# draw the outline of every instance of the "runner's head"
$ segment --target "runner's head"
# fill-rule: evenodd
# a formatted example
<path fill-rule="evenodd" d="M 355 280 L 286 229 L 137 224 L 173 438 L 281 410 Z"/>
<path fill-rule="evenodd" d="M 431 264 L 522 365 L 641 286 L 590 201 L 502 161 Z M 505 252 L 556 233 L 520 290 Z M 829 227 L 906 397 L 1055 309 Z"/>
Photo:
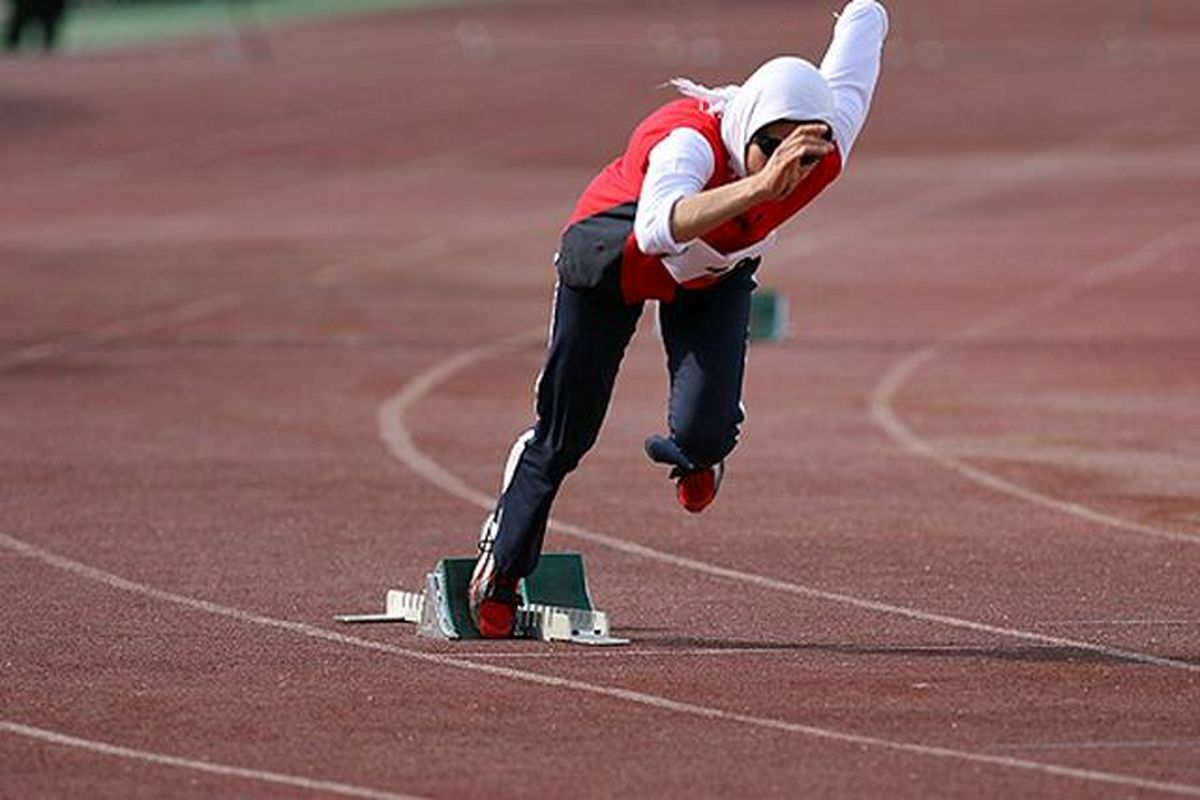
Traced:
<path fill-rule="evenodd" d="M 785 56 L 772 59 L 761 66 L 741 85 L 709 89 L 686 79 L 676 79 L 670 83 L 686 95 L 696 97 L 705 102 L 710 112 L 721 117 L 721 135 L 736 173 L 740 176 L 748 175 L 747 152 L 755 134 L 775 123 L 817 121 L 832 125 L 833 111 L 832 94 L 823 76 L 813 64 L 798 57 Z"/>

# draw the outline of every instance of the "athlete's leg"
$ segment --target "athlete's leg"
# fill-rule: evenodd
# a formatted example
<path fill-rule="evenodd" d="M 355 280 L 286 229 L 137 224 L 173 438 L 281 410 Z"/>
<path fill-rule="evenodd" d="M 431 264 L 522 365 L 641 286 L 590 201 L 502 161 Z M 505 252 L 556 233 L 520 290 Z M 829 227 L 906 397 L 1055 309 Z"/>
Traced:
<path fill-rule="evenodd" d="M 497 571 L 516 578 L 531 573 L 538 562 L 551 505 L 563 480 L 595 442 L 607 410 L 622 357 L 634 331 L 643 306 L 626 304 L 619 294 L 602 289 L 578 290 L 560 284 L 556 291 L 555 309 L 546 363 L 537 385 L 537 423 L 515 444 L 506 469 L 505 484 L 496 510 L 497 526 L 494 547 Z"/>
<path fill-rule="evenodd" d="M 669 441 L 660 444 L 660 452 L 683 472 L 701 470 L 720 463 L 734 448 L 744 415 L 741 402 L 752 291 L 756 285 L 753 275 L 757 264 L 740 267 L 710 289 L 693 291 L 679 290 L 675 302 L 660 305 L 660 320 L 670 376 Z"/>
<path fill-rule="evenodd" d="M 65 12 L 65 0 L 44 0 L 42 8 L 43 42 L 43 50 L 48 53 L 56 47 L 58 39 L 61 20 Z"/>

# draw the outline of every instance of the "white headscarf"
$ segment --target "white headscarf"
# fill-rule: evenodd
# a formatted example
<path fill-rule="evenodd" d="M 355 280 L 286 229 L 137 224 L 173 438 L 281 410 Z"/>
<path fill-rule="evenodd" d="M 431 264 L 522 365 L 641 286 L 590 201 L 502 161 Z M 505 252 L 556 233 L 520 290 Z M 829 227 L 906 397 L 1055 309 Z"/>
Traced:
<path fill-rule="evenodd" d="M 812 63 L 796 57 L 784 56 L 770 60 L 757 69 L 743 84 L 709 88 L 684 78 L 676 78 L 669 83 L 683 94 L 701 100 L 709 112 L 721 118 L 721 136 L 738 177 L 746 177 L 745 152 L 753 134 L 766 125 L 779 120 L 805 121 L 816 120 L 832 124 L 834 108 L 832 94 L 823 76 Z"/>

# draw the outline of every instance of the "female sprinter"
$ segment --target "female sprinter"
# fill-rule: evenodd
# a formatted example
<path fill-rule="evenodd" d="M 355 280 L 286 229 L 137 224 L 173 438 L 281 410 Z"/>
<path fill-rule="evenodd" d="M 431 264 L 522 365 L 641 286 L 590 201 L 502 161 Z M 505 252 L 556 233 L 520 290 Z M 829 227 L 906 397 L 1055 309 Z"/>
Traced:
<path fill-rule="evenodd" d="M 536 424 L 516 441 L 507 460 L 499 500 L 482 527 L 477 561 L 469 591 L 471 614 L 482 636 L 495 639 L 512 636 L 521 578 L 534 570 L 540 554 L 551 505 L 564 478 L 595 442 L 608 406 L 621 360 L 646 300 L 657 300 L 670 380 L 668 435 L 648 437 L 645 450 L 652 460 L 671 466 L 679 501 L 690 512 L 700 512 L 713 501 L 744 417 L 741 398 L 753 275 L 781 225 L 809 203 L 844 171 L 853 144 L 864 124 L 879 73 L 888 20 L 884 7 L 874 0 L 850 0 L 836 21 L 831 42 L 819 68 L 797 57 L 778 57 L 762 65 L 741 85 L 709 89 L 682 78 L 671 82 L 683 96 L 653 112 L 634 129 L 624 154 L 607 166 L 586 188 L 565 228 L 556 260 L 558 276 L 549 350 L 537 387 Z"/>

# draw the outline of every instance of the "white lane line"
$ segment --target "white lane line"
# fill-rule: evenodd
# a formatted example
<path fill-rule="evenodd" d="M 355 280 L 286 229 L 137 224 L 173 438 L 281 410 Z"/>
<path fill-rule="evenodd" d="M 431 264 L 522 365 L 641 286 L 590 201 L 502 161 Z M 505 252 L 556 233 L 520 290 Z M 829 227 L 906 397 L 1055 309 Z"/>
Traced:
<path fill-rule="evenodd" d="M 80 333 L 63 335 L 0 354 L 0 373 L 36 363 L 49 358 L 63 355 L 173 326 L 197 322 L 218 313 L 235 309 L 258 291 L 270 292 L 276 286 L 252 287 L 227 291 L 190 300 L 177 305 L 110 322 Z M 310 271 L 300 280 L 318 288 L 327 288 L 339 285 L 354 275 L 369 272 L 381 267 L 394 268 L 444 255 L 450 251 L 447 238 L 436 236 L 415 241 L 401 253 L 386 253 L 368 260 L 334 262 Z"/>
<path fill-rule="evenodd" d="M 0 373 L 90 347 L 114 342 L 135 334 L 148 332 L 173 325 L 194 322 L 217 313 L 237 307 L 249 293 L 249 290 L 236 290 L 216 294 L 188 301 L 178 305 L 115 321 L 78 334 L 69 334 L 40 342 L 0 355 Z"/>
<path fill-rule="evenodd" d="M 546 660 L 569 659 L 619 659 L 628 657 L 661 658 L 719 656 L 781 656 L 810 658 L 814 655 L 829 654 L 841 657 L 858 653 L 867 653 L 877 656 L 893 655 L 907 657 L 915 655 L 980 654 L 985 649 L 978 645 L 914 645 L 910 646 L 882 645 L 876 646 L 821 642 L 815 642 L 796 645 L 704 647 L 682 648 L 632 648 L 616 647 L 582 648 L 568 645 L 535 652 L 499 650 L 456 651 L 457 657 L 479 659 L 523 659 Z M 620 635 L 620 628 L 613 632 Z"/>
<path fill-rule="evenodd" d="M 0 532 L 0 546 L 53 567 L 104 585 L 197 611 L 310 638 L 387 654 L 445 667 L 630 703 L 653 709 L 855 746 L 876 748 L 918 756 L 937 758 L 1038 773 L 1067 779 L 1103 783 L 1185 796 L 1200 797 L 1200 785 L 1161 781 L 1129 775 L 1018 758 L 887 739 L 824 728 L 768 717 L 761 717 L 678 700 L 643 692 L 473 661 L 453 656 L 415 650 L 348 635 L 305 623 L 266 616 L 210 601 L 166 591 L 119 576 L 46 550 Z"/>
<path fill-rule="evenodd" d="M 894 440 L 910 453 L 934 462 L 986 488 L 1046 508 L 1107 527 L 1183 543 L 1200 544 L 1200 535 L 1157 527 L 1126 519 L 1030 489 L 946 453 L 914 432 L 895 412 L 894 403 L 897 395 L 919 369 L 953 349 L 1076 298 L 1086 292 L 1149 268 L 1193 239 L 1200 231 L 1200 225 L 1189 224 L 1154 239 L 1128 253 L 1099 264 L 1050 288 L 984 317 L 936 342 L 913 352 L 896 363 L 874 387 L 869 404 L 870 417 Z"/>
<path fill-rule="evenodd" d="M 223 777 L 236 778 L 283 785 L 326 794 L 375 800 L 417 800 L 415 796 L 395 793 L 336 782 L 310 779 L 305 777 L 203 761 L 125 747 L 109 743 L 72 736 L 7 720 L 0 720 L 0 731 L 61 746 L 79 749 L 113 757 L 136 760 L 171 767 L 207 773 Z"/>
<path fill-rule="evenodd" d="M 1182 146 L 1131 153 L 1106 152 L 1096 148 L 1087 149 L 1072 145 L 1045 152 L 1015 158 L 1017 172 L 1024 176 L 1023 180 L 1043 179 L 1049 181 L 1096 179 L 1128 182 L 1131 175 L 1145 181 L 1200 177 L 1200 140 L 1194 140 Z M 969 151 L 962 154 L 918 155 L 904 156 L 868 155 L 858 169 L 869 169 L 872 179 L 911 183 L 928 179 L 933 174 L 946 181 L 973 183 L 980 181 L 1007 181 L 1012 179 L 1009 159 Z"/>
<path fill-rule="evenodd" d="M 511 659 L 534 660 L 581 659 L 663 658 L 672 659 L 677 657 L 783 655 L 789 656 L 806 655 L 820 647 L 807 648 L 803 646 L 763 647 L 728 647 L 661 649 L 614 647 L 583 648 L 569 645 L 564 647 L 553 646 L 549 649 L 530 652 L 503 650 L 456 650 L 456 656 L 461 658 L 506 660 Z M 615 629 L 614 634 L 626 635 Z"/>
<path fill-rule="evenodd" d="M 824 249 L 861 242 L 924 219 L 935 218 L 959 207 L 991 197 L 999 192 L 1036 183 L 1054 183 L 1069 179 L 1076 180 L 1092 175 L 1095 167 L 1107 163 L 1110 169 L 1133 169 L 1135 164 L 1144 168 L 1146 163 L 1130 161 L 1114 167 L 1108 154 L 1082 149 L 1077 145 L 1066 145 L 1012 159 L 975 155 L 962 158 L 942 156 L 892 159 L 886 156 L 868 156 L 857 166 L 873 180 L 885 184 L 890 181 L 924 182 L 932 175 L 938 175 L 938 188 L 907 196 L 899 203 L 865 209 L 851 220 L 830 219 L 803 235 L 788 238 L 776 246 L 777 256 L 794 259 L 808 257 Z M 1106 129 L 1088 137 L 1101 146 L 1111 138 Z M 1117 176 L 1146 173 L 1125 171 Z"/>
<path fill-rule="evenodd" d="M 1075 625 L 1098 626 L 1200 626 L 1200 619 L 1164 619 L 1147 618 L 1143 619 L 1074 619 L 1042 620 L 1038 621 L 1037 625 Z"/>
<path fill-rule="evenodd" d="M 992 635 L 1099 654 L 1112 658 L 1200 673 L 1200 664 L 1084 641 L 994 625 L 830 591 L 718 565 L 674 554 L 556 520 L 551 520 L 550 527 L 557 532 L 612 549 L 707 575 L 819 600 L 844 604 L 870 611 Z M 448 378 L 474 364 L 535 342 L 541 343 L 544 331 L 539 328 L 460 352 L 417 375 L 398 392 L 383 402 L 376 413 L 379 435 L 393 455 L 420 476 L 446 492 L 490 511 L 496 498 L 468 485 L 418 448 L 412 438 L 407 421 L 407 413 L 417 402 Z"/>
<path fill-rule="evenodd" d="M 43 191 L 49 179 L 56 191 L 80 188 L 88 184 L 126 178 L 138 169 L 163 163 L 170 163 L 177 152 L 184 151 L 191 157 L 231 157 L 227 144 L 241 145 L 263 134 L 270 134 L 271 140 L 277 144 L 286 139 L 294 141 L 311 138 L 311 123 L 337 115 L 346 117 L 373 113 L 393 106 L 394 100 L 390 98 L 386 100 L 344 104 L 340 107 L 324 106 L 318 109 L 301 111 L 285 118 L 242 125 L 232 125 L 219 130 L 142 147 L 126 152 L 95 157 L 82 164 L 71 163 L 53 171 L 39 170 L 39 180 L 16 188 L 18 196 Z M 409 162 L 419 165 L 426 158 Z"/>
<path fill-rule="evenodd" d="M 1171 749 L 1179 748 L 1192 749 L 1200 749 L 1200 739 L 1183 739 L 1181 740 L 1153 740 L 1107 741 L 1057 742 L 1037 743 L 1004 743 L 987 746 L 986 750 L 1014 750 L 1035 749 L 1039 750 L 1070 749 Z"/>

